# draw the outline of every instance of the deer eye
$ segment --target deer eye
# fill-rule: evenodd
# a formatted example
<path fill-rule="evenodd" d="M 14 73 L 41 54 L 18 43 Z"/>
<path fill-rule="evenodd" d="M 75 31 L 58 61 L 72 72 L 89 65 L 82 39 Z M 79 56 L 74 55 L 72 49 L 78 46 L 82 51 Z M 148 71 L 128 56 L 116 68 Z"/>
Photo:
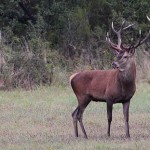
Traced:
<path fill-rule="evenodd" d="M 118 57 L 117 55 L 117 59 L 121 59 L 123 57 L 119 55 Z"/>
<path fill-rule="evenodd" d="M 128 56 L 124 56 L 125 60 L 127 57 Z"/>

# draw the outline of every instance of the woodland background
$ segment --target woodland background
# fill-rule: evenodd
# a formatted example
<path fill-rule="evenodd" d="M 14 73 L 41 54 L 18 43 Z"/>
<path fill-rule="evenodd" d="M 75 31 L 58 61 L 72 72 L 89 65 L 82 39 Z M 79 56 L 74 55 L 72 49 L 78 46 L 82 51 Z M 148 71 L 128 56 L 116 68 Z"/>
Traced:
<path fill-rule="evenodd" d="M 150 0 L 114 0 L 116 1 L 108 0 L 0 0 L 0 89 L 10 89 L 18 87 L 30 89 L 39 85 L 59 85 L 64 86 L 68 84 L 68 79 L 69 75 L 75 72 L 87 69 L 106 69 L 111 68 L 111 63 L 114 57 L 112 52 L 106 42 L 106 34 L 108 31 L 111 33 L 111 22 L 114 21 L 116 30 L 120 27 L 120 23 L 124 20 L 126 20 L 127 25 L 131 23 L 135 23 L 135 26 L 128 31 L 128 34 L 123 35 L 123 43 L 138 42 L 139 30 L 142 29 L 142 37 L 144 37 L 148 32 L 150 26 L 150 22 L 146 19 L 146 15 L 150 17 Z M 136 57 L 138 74 L 137 81 L 144 81 L 150 83 L 150 39 L 148 39 L 146 43 L 139 47 L 136 51 Z M 111 34 L 112 40 L 116 41 L 116 35 Z"/>

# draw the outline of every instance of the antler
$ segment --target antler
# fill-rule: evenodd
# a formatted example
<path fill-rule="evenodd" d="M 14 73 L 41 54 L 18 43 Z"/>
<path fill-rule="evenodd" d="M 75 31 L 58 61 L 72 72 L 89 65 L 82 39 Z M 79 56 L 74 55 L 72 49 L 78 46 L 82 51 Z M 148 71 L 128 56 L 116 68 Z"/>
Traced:
<path fill-rule="evenodd" d="M 121 51 L 123 46 L 122 45 L 121 35 L 123 31 L 133 26 L 135 24 L 131 24 L 126 27 L 124 27 L 125 23 L 125 21 L 123 21 L 121 27 L 117 32 L 114 28 L 113 21 L 112 24 L 112 29 L 115 34 L 117 34 L 118 39 L 118 43 L 116 44 L 113 43 L 110 39 L 108 32 L 107 31 L 106 41 L 110 44 L 112 48 L 118 51 L 118 52 Z"/>
<path fill-rule="evenodd" d="M 118 43 L 116 44 L 115 44 L 111 41 L 108 33 L 107 32 L 106 40 L 110 45 L 110 46 L 118 52 L 122 50 L 123 49 L 127 51 L 131 51 L 129 52 L 134 53 L 136 48 L 141 45 L 149 38 L 150 34 L 150 30 L 149 29 L 148 33 L 144 39 L 141 38 L 141 29 L 139 32 L 139 36 L 140 34 L 138 42 L 134 45 L 134 43 L 131 43 L 130 46 L 125 47 L 125 46 L 122 45 L 121 35 L 123 31 L 133 26 L 135 24 L 131 24 L 126 27 L 124 27 L 125 23 L 125 21 L 123 21 L 120 29 L 117 31 L 114 29 L 113 22 L 112 23 L 112 29 L 115 34 L 117 34 L 118 39 Z M 147 16 L 148 21 L 150 21 L 150 18 Z"/>
<path fill-rule="evenodd" d="M 150 35 L 150 29 L 149 31 L 145 38 L 143 39 L 141 39 L 141 29 L 139 32 L 140 36 L 139 40 L 136 45 L 132 46 L 132 48 L 136 49 L 137 47 L 141 45 L 147 40 Z M 150 21 L 150 18 L 147 16 L 148 21 Z"/>

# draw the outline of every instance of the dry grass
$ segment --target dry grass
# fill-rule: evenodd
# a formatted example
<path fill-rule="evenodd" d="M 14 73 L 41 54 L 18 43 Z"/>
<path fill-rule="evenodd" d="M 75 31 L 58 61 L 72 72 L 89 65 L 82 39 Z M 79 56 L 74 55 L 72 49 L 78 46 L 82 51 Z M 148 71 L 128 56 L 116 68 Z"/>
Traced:
<path fill-rule="evenodd" d="M 126 140 L 124 137 L 124 125 L 122 111 L 122 107 L 120 104 L 114 105 L 113 116 L 113 120 L 111 130 L 111 136 L 109 139 L 106 135 L 107 125 L 106 112 L 106 108 L 105 103 L 90 103 L 86 110 L 84 114 L 84 122 L 85 126 L 89 139 L 85 140 L 81 131 L 79 132 L 80 136 L 77 140 L 74 136 L 71 114 L 77 105 L 77 101 L 71 89 L 69 88 L 58 88 L 54 87 L 40 88 L 34 91 L 24 91 L 18 90 L 10 92 L 0 92 L 0 149 L 5 150 L 64 150 L 106 150 L 110 149 L 119 150 L 121 149 L 126 150 L 135 149 L 139 150 L 144 149 L 149 149 L 150 145 L 149 140 L 150 142 L 150 85 L 146 84 L 139 84 L 137 92 L 132 101 L 130 109 L 130 122 L 131 140 Z"/>

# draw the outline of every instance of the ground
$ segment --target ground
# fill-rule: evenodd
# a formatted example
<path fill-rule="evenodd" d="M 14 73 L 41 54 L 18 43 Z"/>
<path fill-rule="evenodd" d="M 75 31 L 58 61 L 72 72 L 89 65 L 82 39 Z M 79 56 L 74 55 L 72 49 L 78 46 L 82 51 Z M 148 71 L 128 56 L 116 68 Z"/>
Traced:
<path fill-rule="evenodd" d="M 5 150 L 74 150 L 118 150 L 129 150 L 140 149 L 146 150 L 150 148 L 150 85 L 145 83 L 139 83 L 137 87 L 137 91 L 131 102 L 130 109 L 130 129 L 131 139 L 129 140 L 125 139 L 124 123 L 122 109 L 122 105 L 118 104 L 114 105 L 113 114 L 113 119 L 111 129 L 111 136 L 109 139 L 107 136 L 107 126 L 106 103 L 98 103 L 94 102 L 90 103 L 85 111 L 83 120 L 88 137 L 88 140 L 84 139 L 80 129 L 79 132 L 79 138 L 75 138 L 74 135 L 71 114 L 77 105 L 77 101 L 75 96 L 70 87 L 39 87 L 38 89 L 30 91 L 24 91 L 19 89 L 14 91 L 1 91 L 0 94 L 0 149 Z"/>

